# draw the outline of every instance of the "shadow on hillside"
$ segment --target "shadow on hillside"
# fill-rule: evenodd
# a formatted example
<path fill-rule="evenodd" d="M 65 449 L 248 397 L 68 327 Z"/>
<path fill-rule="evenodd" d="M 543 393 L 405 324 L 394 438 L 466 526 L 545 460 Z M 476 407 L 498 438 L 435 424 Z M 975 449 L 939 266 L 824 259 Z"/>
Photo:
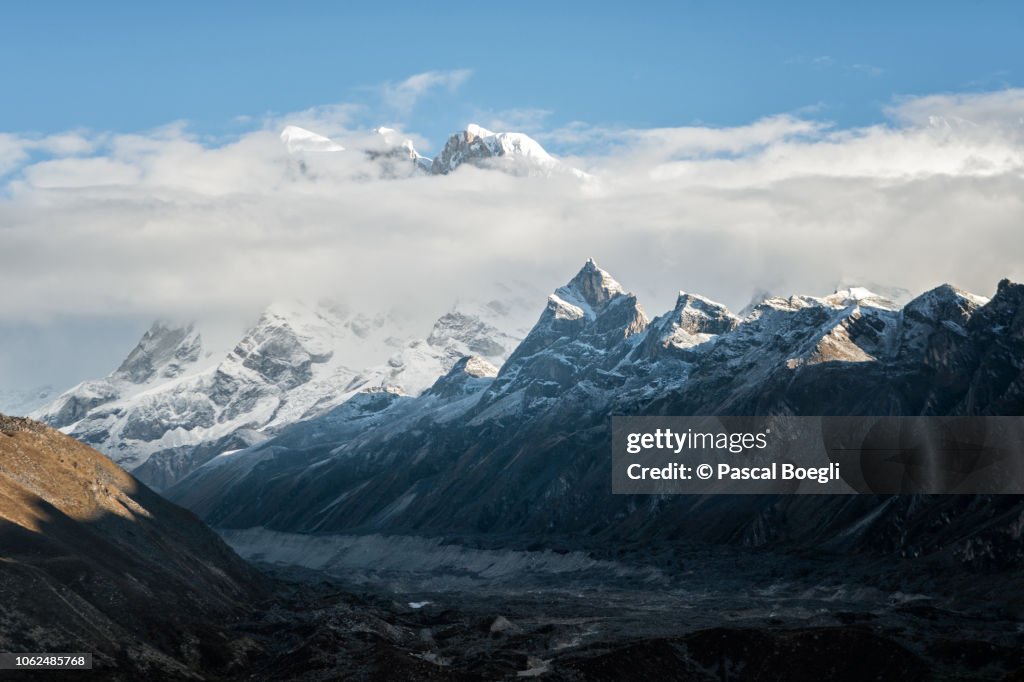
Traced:
<path fill-rule="evenodd" d="M 268 581 L 244 562 L 191 513 L 173 505 L 133 479 L 123 488 L 96 463 L 59 450 L 61 442 L 41 440 L 8 441 L 0 466 L 0 645 L 9 652 L 92 652 L 95 667 L 117 671 L 124 679 L 193 677 L 196 670 L 227 671 L 246 662 L 246 645 L 228 632 L 229 626 L 252 613 L 253 602 L 267 593 Z M 90 514 L 82 499 L 83 489 L 96 496 L 107 495 L 117 513 L 96 505 L 102 512 Z M 49 495 L 66 480 L 91 482 L 90 486 L 69 486 L 67 496 L 45 500 L 35 492 Z M 47 477 L 47 467 L 60 467 Z M 13 437 L 5 431 L 0 439 Z"/>

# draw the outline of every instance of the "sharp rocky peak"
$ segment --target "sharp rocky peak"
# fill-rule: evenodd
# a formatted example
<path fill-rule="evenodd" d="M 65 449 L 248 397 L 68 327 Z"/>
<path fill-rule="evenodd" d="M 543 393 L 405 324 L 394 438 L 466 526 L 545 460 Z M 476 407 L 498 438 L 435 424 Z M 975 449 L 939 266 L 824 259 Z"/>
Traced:
<path fill-rule="evenodd" d="M 508 390 L 517 376 L 530 374 L 524 368 L 543 365 L 540 374 L 556 382 L 569 380 L 581 367 L 602 364 L 612 356 L 626 353 L 631 348 L 621 344 L 624 339 L 636 337 L 648 327 L 649 320 L 633 294 L 625 292 L 619 283 L 590 258 L 575 277 L 549 297 L 547 307 L 522 343 L 517 347 L 501 370 L 493 394 Z M 576 368 L 568 372 L 553 367 L 562 363 L 559 359 L 579 354 L 580 358 Z"/>
<path fill-rule="evenodd" d="M 903 308 L 905 316 L 915 319 L 926 320 L 959 318 L 959 322 L 966 322 L 976 309 L 988 303 L 989 299 L 959 289 L 949 284 L 943 284 L 920 295 L 909 302 Z"/>
<path fill-rule="evenodd" d="M 568 284 L 556 290 L 555 294 L 560 298 L 574 305 L 580 306 L 585 310 L 589 308 L 599 308 L 613 299 L 626 293 L 622 286 L 606 271 L 600 268 L 591 257 Z"/>
<path fill-rule="evenodd" d="M 675 306 L 670 312 L 655 319 L 651 324 L 647 337 L 637 350 L 638 356 L 651 358 L 659 356 L 664 350 L 675 351 L 682 351 L 687 358 L 692 354 L 691 349 L 700 347 L 719 335 L 732 331 L 740 324 L 741 319 L 732 314 L 726 306 L 699 295 L 680 291 Z"/>
<path fill-rule="evenodd" d="M 160 320 L 154 323 L 119 367 L 113 374 L 111 378 L 124 380 L 136 384 L 145 383 L 159 374 L 166 378 L 176 377 L 184 371 L 185 366 L 198 360 L 201 352 L 202 340 L 193 324 L 177 324 Z"/>
<path fill-rule="evenodd" d="M 699 295 L 680 291 L 674 308 L 671 314 L 672 321 L 681 329 L 692 334 L 721 334 L 734 328 L 741 322 L 726 306 Z"/>

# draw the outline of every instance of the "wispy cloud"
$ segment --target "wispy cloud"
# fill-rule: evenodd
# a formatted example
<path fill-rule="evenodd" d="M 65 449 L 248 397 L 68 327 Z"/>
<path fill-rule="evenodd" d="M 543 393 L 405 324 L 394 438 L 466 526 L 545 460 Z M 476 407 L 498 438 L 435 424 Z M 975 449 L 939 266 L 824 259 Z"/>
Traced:
<path fill-rule="evenodd" d="M 365 104 L 355 103 L 337 103 L 312 107 L 302 111 L 283 114 L 267 114 L 262 117 L 261 124 L 264 129 L 278 130 L 285 125 L 294 125 L 316 131 L 328 137 L 343 134 L 354 127 L 366 116 L 368 108 Z"/>
<path fill-rule="evenodd" d="M 33 158 L 37 158 L 41 155 L 45 157 L 52 156 L 67 157 L 90 153 L 95 150 L 102 141 L 103 136 L 98 136 L 80 131 L 72 131 L 64 133 L 46 136 L 0 133 L 0 178 Z"/>
<path fill-rule="evenodd" d="M 397 83 L 387 83 L 379 87 L 383 104 L 388 108 L 402 115 L 406 115 L 412 111 L 420 99 L 433 92 L 440 90 L 452 93 L 459 89 L 472 75 L 472 69 L 458 69 L 442 71 L 429 71 L 413 75 Z"/>
<path fill-rule="evenodd" d="M 514 108 L 503 110 L 478 110 L 475 115 L 475 119 L 483 126 L 493 130 L 533 133 L 544 130 L 553 112 L 552 110 L 539 108 Z"/>
<path fill-rule="evenodd" d="M 857 71 L 872 77 L 877 77 L 883 75 L 885 69 L 874 65 L 862 63 L 855 63 L 848 66 L 852 70 Z"/>
<path fill-rule="evenodd" d="M 897 98 L 896 102 L 886 110 L 888 115 L 904 125 L 911 125 L 947 128 L 956 125 L 973 129 L 971 134 L 999 138 L 1008 134 L 1019 140 L 1024 136 L 1024 89 L 1005 89 L 989 93 L 944 93 L 922 96 Z"/>
<path fill-rule="evenodd" d="M 657 158 L 664 161 L 676 158 L 691 158 L 742 154 L 789 139 L 814 135 L 827 128 L 826 124 L 789 115 L 781 115 L 764 118 L 747 125 L 728 127 L 694 126 L 640 129 L 593 126 L 584 122 L 573 122 L 566 126 L 538 134 L 541 139 L 580 151 L 597 149 L 614 150 L 613 158 L 637 158 L 648 164 Z"/>

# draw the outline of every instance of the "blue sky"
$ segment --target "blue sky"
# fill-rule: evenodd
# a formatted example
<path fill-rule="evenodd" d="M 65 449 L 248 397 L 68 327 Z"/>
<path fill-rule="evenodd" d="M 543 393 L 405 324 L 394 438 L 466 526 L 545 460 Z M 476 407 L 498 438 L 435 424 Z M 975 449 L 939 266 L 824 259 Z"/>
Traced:
<path fill-rule="evenodd" d="M 33 2 L 6 5 L 0 29 L 0 71 L 6 102 L 0 109 L 0 131 L 49 133 L 82 127 L 94 130 L 138 131 L 184 119 L 199 133 L 231 133 L 241 117 L 287 112 L 338 102 L 363 102 L 366 125 L 395 119 L 438 144 L 448 132 L 486 114 L 514 109 L 550 112 L 545 123 L 553 128 L 571 121 L 641 128 L 695 124 L 734 125 L 793 110 L 850 127 L 877 122 L 894 96 L 993 90 L 1024 85 L 1024 11 L 1022 3 L 633 2 L 611 7 L 579 2 L 509 4 L 499 9 L 483 3 L 228 3 Z M 457 90 L 440 89 L 419 100 L 412 111 L 397 114 L 381 105 L 379 87 L 422 72 L 471 69 L 472 73 Z"/>

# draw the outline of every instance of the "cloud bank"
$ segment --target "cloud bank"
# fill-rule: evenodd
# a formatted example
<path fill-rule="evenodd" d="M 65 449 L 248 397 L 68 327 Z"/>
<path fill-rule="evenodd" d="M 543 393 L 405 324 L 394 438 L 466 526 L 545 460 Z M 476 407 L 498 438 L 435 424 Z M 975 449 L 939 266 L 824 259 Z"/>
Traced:
<path fill-rule="evenodd" d="M 755 291 L 825 294 L 839 281 L 877 283 L 920 291 L 946 281 L 988 295 L 1001 277 L 1024 278 L 1024 89 L 990 93 L 938 95 L 901 99 L 888 108 L 886 124 L 846 130 L 790 114 L 771 117 L 742 126 L 617 129 L 580 123 L 534 133 L 549 149 L 595 177 L 588 183 L 570 177 L 524 178 L 464 166 L 451 176 L 383 179 L 359 153 L 290 155 L 277 136 L 284 124 L 296 123 L 331 136 L 347 147 L 366 133 L 350 128 L 351 109 L 343 104 L 275 118 L 229 141 L 207 141 L 179 123 L 144 134 L 78 131 L 52 136 L 0 134 L 0 243 L 5 255 L 0 284 L 6 294 L 0 324 L 32 323 L 61 318 L 240 317 L 284 296 L 331 297 L 368 310 L 393 309 L 427 323 L 460 296 L 501 296 L 503 283 L 536 291 L 538 314 L 546 292 L 566 281 L 590 255 L 639 295 L 652 315 L 669 308 L 677 290 L 686 288 L 740 308 Z M 419 92 L 459 86 L 469 72 L 427 73 L 387 87 L 394 108 L 412 107 Z M 528 117 L 533 125 L 543 125 L 547 114 Z"/>

